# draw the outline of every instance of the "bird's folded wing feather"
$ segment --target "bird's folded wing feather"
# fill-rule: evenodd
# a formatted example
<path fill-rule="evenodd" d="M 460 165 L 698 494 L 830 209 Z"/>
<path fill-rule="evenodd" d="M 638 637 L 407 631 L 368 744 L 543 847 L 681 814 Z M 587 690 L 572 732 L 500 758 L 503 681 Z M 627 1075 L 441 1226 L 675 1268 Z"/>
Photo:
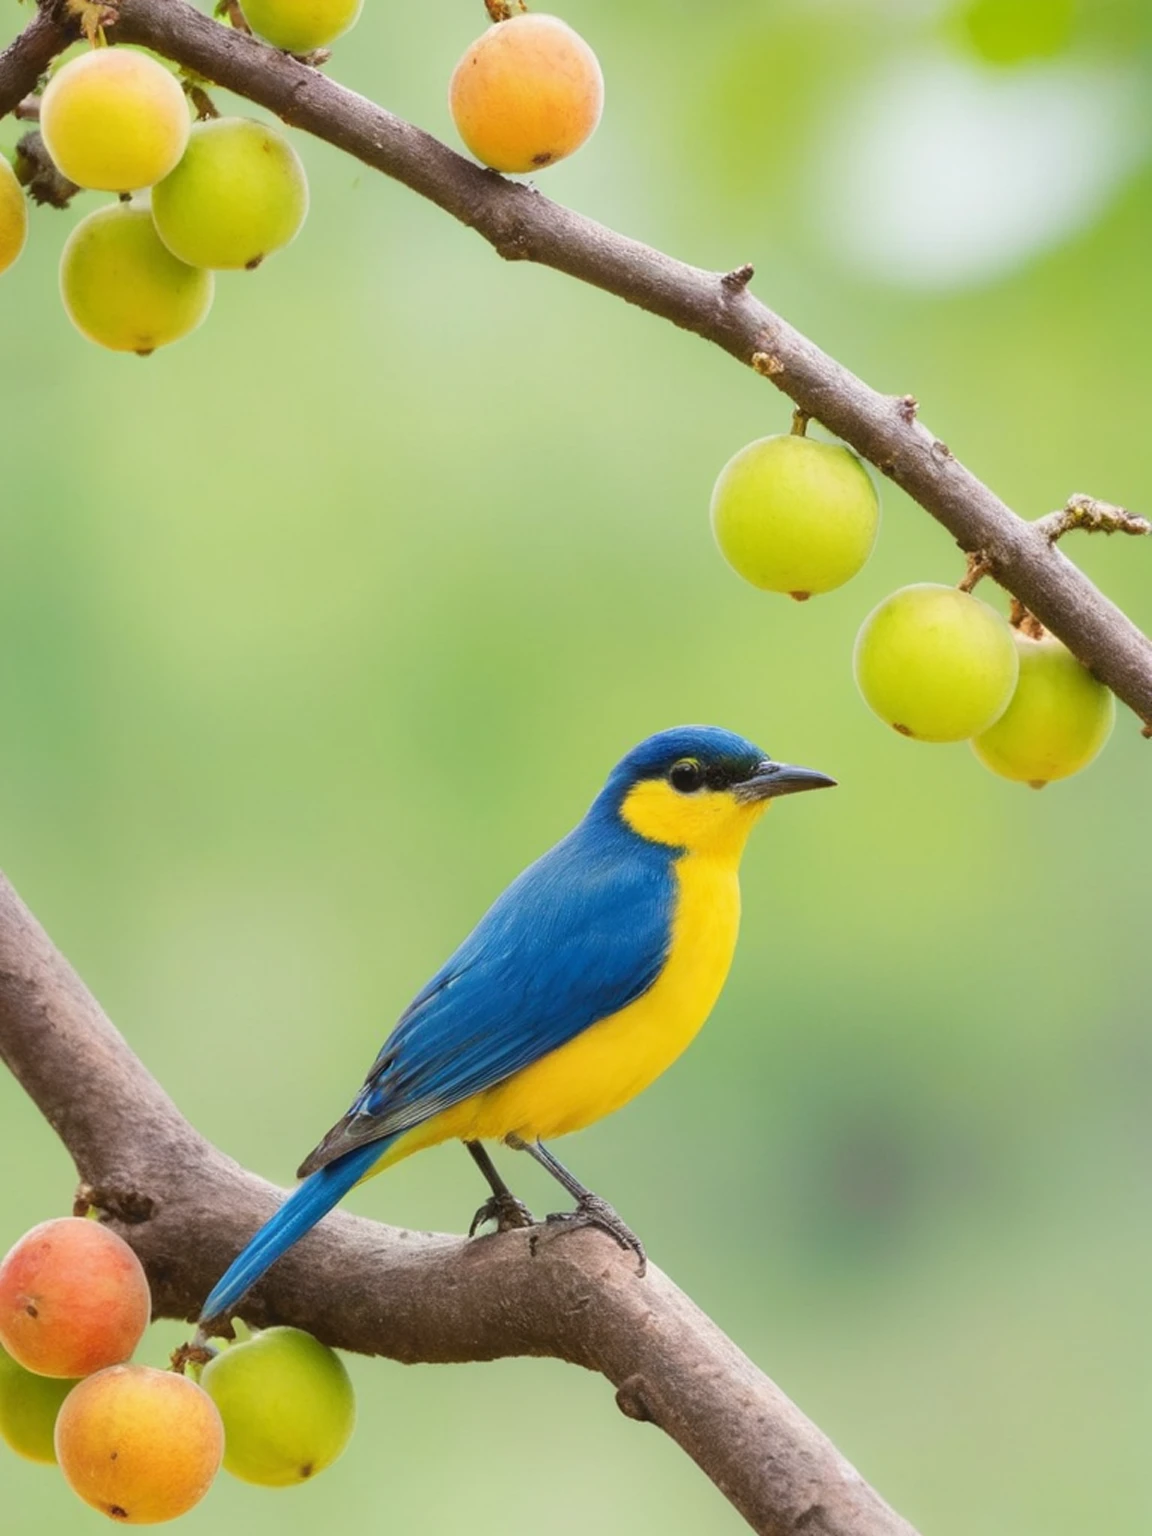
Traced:
<path fill-rule="evenodd" d="M 409 1006 L 383 1047 L 353 1107 L 300 1168 L 303 1176 L 366 1142 L 394 1136 L 492 1086 L 570 1041 L 591 1025 L 620 1011 L 651 987 L 663 967 L 669 944 L 676 889 L 668 851 L 604 848 L 579 837 L 580 829 L 514 881 L 452 958 Z"/>

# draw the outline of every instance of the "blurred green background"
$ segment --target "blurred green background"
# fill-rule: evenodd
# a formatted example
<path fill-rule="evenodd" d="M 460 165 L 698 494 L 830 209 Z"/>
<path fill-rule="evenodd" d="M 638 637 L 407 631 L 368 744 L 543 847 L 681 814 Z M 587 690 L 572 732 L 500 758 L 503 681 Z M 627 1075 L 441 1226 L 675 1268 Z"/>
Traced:
<path fill-rule="evenodd" d="M 511 877 L 573 823 L 618 755 L 649 731 L 686 720 L 722 723 L 842 780 L 837 793 L 778 806 L 745 859 L 745 929 L 728 991 L 689 1057 L 627 1111 L 563 1145 L 563 1156 L 643 1234 L 652 1255 L 779 1381 L 901 1511 L 933 1536 L 1146 1530 L 1152 1367 L 1147 998 L 1150 746 L 1125 710 L 1106 755 L 1083 777 L 1037 794 L 990 777 L 967 750 L 905 743 L 866 713 L 850 676 L 850 646 L 863 614 L 899 583 L 959 578 L 963 561 L 942 530 L 888 485 L 879 552 L 849 587 L 802 607 L 746 588 L 713 551 L 706 506 L 715 472 L 744 441 L 787 426 L 788 402 L 716 350 L 553 272 L 501 264 L 478 239 L 399 187 L 319 144 L 299 141 L 313 184 L 313 213 L 297 244 L 254 276 L 225 274 L 203 330 L 147 361 L 100 352 L 73 332 L 56 299 L 56 257 L 74 214 L 37 211 L 26 255 L 0 284 L 3 498 L 0 507 L 0 860 L 36 912 L 184 1111 L 229 1153 L 281 1183 L 350 1098 L 390 1022 Z M 1040 515 L 1082 490 L 1150 511 L 1152 29 L 1146 0 L 979 4 L 972 16 L 932 0 L 569 0 L 562 12 L 599 51 L 609 87 L 606 118 L 589 148 L 540 179 L 548 194 L 703 266 L 756 263 L 755 291 L 879 389 L 917 394 L 929 425 L 1024 515 Z M 619 1417 L 604 1381 L 546 1361 L 429 1370 L 353 1360 L 363 1417 L 350 1453 L 316 1485 L 273 1494 L 222 1480 L 185 1530 L 299 1536 L 339 1524 L 490 1536 L 526 1522 L 553 1533 L 736 1533 L 741 1521 L 672 1443 Z M 444 103 L 449 70 L 484 20 L 479 0 L 396 7 L 372 0 L 329 72 L 455 143 Z M 70 1161 L 12 1082 L 0 1077 L 0 1247 L 71 1201 Z M 417 1158 L 352 1196 L 352 1208 L 398 1223 L 460 1231 L 484 1192 L 466 1157 L 450 1146 Z M 5 1456 L 0 1481 L 5 1536 L 54 1536 L 97 1526 L 55 1475 Z M 1066 548 L 1145 629 L 1152 627 L 1152 543 L 1077 540 Z M 506 1153 L 500 1162 L 537 1210 L 555 1201 L 538 1170 Z M 176 1332 L 165 1324 L 146 1345 L 158 1363 Z M 7 35 L 28 15 L 7 0 Z"/>

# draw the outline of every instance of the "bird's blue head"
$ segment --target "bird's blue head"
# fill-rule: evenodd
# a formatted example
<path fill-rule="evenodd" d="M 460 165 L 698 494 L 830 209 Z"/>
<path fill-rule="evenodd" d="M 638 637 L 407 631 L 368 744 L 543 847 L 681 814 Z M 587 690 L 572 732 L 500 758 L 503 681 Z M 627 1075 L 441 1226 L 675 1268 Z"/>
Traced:
<path fill-rule="evenodd" d="M 835 784 L 834 780 L 818 771 L 781 764 L 747 739 L 719 727 L 686 726 L 663 731 L 644 740 L 621 760 L 612 772 L 594 807 L 598 811 L 613 814 L 646 840 L 685 850 L 738 858 L 749 832 L 774 797 Z"/>

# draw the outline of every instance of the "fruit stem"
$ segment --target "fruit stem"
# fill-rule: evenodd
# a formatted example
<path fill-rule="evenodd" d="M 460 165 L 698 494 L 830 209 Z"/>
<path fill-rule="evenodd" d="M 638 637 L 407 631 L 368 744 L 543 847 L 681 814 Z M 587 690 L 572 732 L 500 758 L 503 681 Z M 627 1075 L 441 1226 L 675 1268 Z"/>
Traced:
<path fill-rule="evenodd" d="M 185 93 L 196 112 L 197 121 L 204 121 L 219 118 L 221 114 L 204 88 L 199 84 L 185 78 L 182 82 Z"/>
<path fill-rule="evenodd" d="M 978 582 L 991 573 L 991 565 L 983 551 L 968 552 L 967 559 L 967 568 L 964 576 L 957 584 L 958 590 L 971 594 Z"/>
<path fill-rule="evenodd" d="M 1046 631 L 1042 623 L 1017 598 L 1013 596 L 1009 616 L 1009 623 L 1023 634 L 1034 640 L 1041 640 L 1045 637 Z"/>
<path fill-rule="evenodd" d="M 510 20 L 515 13 L 525 14 L 529 8 L 524 0 L 494 0 L 485 0 L 485 7 L 492 21 L 498 23 Z"/>
<path fill-rule="evenodd" d="M 107 47 L 105 27 L 115 24 L 119 19 L 118 7 L 110 0 L 67 0 L 66 10 L 78 20 L 82 34 L 93 47 Z"/>
<path fill-rule="evenodd" d="M 251 29 L 245 17 L 237 0 L 219 0 L 214 12 L 216 17 L 227 21 L 231 28 L 246 35 L 251 36 Z"/>
<path fill-rule="evenodd" d="M 791 435 L 802 437 L 806 435 L 807 427 L 811 419 L 811 415 L 799 407 L 796 407 L 792 414 Z"/>
<path fill-rule="evenodd" d="M 179 1375 L 185 1375 L 190 1366 L 193 1379 L 199 1379 L 200 1370 L 216 1356 L 219 1352 L 205 1342 L 198 1333 L 192 1340 L 179 1346 L 173 1353 L 170 1360 L 170 1370 Z"/>

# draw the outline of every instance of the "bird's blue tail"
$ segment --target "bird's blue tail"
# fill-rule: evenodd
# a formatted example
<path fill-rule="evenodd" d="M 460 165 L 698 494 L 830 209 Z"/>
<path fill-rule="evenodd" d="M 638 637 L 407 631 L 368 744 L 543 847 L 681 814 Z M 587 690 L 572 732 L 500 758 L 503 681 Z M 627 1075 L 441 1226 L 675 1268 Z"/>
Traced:
<path fill-rule="evenodd" d="M 207 1298 L 200 1316 L 201 1323 L 227 1316 L 247 1292 L 277 1259 L 318 1223 L 385 1153 L 394 1137 L 371 1142 L 346 1154 L 309 1176 L 254 1236 L 233 1262 Z"/>

